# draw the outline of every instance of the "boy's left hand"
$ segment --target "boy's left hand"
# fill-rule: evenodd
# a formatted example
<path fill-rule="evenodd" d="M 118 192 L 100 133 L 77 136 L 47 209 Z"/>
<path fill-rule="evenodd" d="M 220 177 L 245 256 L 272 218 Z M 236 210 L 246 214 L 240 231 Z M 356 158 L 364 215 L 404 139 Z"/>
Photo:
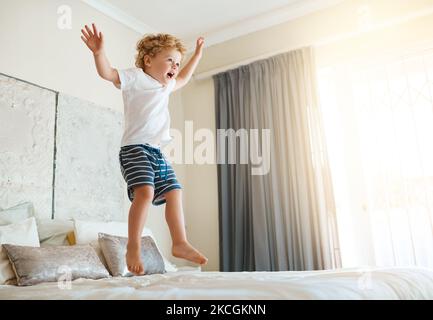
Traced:
<path fill-rule="evenodd" d="M 202 54 L 202 51 L 204 43 L 204 37 L 199 37 L 196 42 L 196 43 L 195 55 L 198 55 L 200 58 Z"/>

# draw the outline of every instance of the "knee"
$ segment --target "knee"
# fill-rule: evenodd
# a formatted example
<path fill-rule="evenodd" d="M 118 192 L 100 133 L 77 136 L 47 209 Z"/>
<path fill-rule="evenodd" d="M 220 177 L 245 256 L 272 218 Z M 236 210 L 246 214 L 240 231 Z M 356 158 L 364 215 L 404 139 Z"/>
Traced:
<path fill-rule="evenodd" d="M 174 189 L 172 190 L 171 190 L 166 193 L 165 192 L 165 197 L 166 201 L 171 201 L 169 200 L 181 198 L 182 195 L 181 190 L 182 189 Z"/>
<path fill-rule="evenodd" d="M 134 198 L 137 198 L 144 201 L 152 201 L 154 196 L 154 190 L 152 186 L 148 185 L 143 185 L 135 187 L 134 188 Z"/>

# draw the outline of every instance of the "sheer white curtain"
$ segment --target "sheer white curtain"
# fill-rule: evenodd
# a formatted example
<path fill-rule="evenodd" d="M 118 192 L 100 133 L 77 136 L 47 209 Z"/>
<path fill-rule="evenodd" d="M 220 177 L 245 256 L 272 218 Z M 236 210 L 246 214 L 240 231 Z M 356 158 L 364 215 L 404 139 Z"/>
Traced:
<path fill-rule="evenodd" d="M 366 265 L 391 266 L 413 265 L 433 267 L 433 50 L 429 49 L 402 56 L 384 57 L 364 62 L 360 61 L 319 69 L 319 90 L 337 209 L 337 217 L 343 267 Z"/>

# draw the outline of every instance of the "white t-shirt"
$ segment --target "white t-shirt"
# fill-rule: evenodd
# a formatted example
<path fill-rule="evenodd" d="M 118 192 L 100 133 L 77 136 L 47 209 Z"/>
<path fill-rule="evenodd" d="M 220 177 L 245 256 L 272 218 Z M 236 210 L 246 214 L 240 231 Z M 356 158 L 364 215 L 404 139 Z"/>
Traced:
<path fill-rule="evenodd" d="M 147 143 L 155 147 L 162 147 L 173 139 L 169 134 L 170 124 L 170 116 L 168 108 L 169 96 L 177 82 L 174 78 L 164 87 L 160 82 L 144 72 L 141 68 L 130 68 L 128 69 L 118 70 L 120 81 L 120 87 L 115 86 L 122 90 L 124 106 L 124 131 L 121 142 L 121 146 Z"/>

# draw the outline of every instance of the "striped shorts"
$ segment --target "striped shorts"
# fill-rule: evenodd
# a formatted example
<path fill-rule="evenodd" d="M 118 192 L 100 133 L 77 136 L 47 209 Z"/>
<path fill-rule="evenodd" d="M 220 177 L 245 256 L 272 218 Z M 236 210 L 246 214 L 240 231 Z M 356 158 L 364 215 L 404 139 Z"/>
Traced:
<path fill-rule="evenodd" d="M 147 144 L 135 144 L 121 147 L 119 154 L 119 159 L 122 176 L 127 184 L 127 189 L 128 197 L 132 203 L 134 196 L 134 192 L 133 188 L 142 185 L 150 185 L 154 187 L 154 197 L 152 202 L 155 206 L 163 204 L 166 202 L 164 194 L 169 191 L 175 189 L 181 189 L 181 186 L 178 182 L 174 171 L 169 162 L 161 152 L 159 148 L 153 147 Z"/>

